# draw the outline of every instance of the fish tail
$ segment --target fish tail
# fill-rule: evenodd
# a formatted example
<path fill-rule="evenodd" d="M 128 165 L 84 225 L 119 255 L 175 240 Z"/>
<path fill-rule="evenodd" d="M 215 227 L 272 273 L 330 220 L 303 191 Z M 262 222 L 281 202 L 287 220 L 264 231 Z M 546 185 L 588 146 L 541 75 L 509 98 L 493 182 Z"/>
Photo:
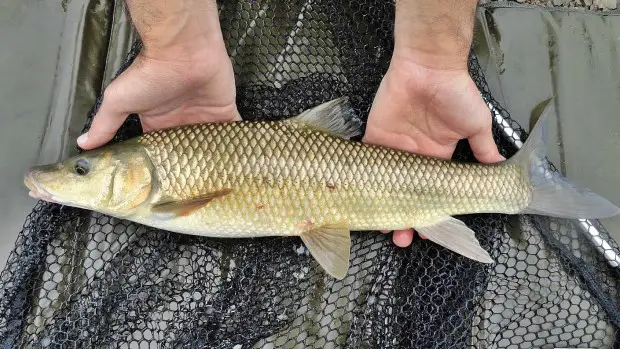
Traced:
<path fill-rule="evenodd" d="M 522 148 L 505 163 L 523 166 L 528 175 L 532 190 L 532 196 L 528 206 L 519 213 L 544 215 L 556 217 L 578 219 L 591 219 L 611 217 L 620 213 L 620 209 L 608 200 L 570 181 L 560 173 L 550 169 L 546 159 L 546 147 L 545 142 L 548 116 L 553 108 L 553 101 L 550 100 L 541 115 Z"/>

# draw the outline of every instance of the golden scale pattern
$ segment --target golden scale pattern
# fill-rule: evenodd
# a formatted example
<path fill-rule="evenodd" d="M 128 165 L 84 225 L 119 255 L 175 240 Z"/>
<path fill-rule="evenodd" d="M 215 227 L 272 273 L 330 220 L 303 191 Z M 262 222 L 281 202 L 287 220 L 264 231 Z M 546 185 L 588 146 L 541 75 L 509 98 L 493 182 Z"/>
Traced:
<path fill-rule="evenodd" d="M 233 192 L 208 204 L 209 208 L 201 211 L 199 219 L 206 225 L 216 222 L 225 225 L 231 232 L 226 236 L 257 235 L 296 235 L 295 230 L 328 224 L 345 223 L 353 230 L 391 229 L 432 224 L 438 217 L 473 212 L 515 212 L 527 205 L 531 193 L 526 179 L 518 166 L 490 166 L 449 162 L 345 140 L 288 121 L 244 122 L 195 125 L 144 134 L 140 141 L 145 145 L 156 169 L 163 195 L 176 199 L 187 199 L 229 187 Z"/>

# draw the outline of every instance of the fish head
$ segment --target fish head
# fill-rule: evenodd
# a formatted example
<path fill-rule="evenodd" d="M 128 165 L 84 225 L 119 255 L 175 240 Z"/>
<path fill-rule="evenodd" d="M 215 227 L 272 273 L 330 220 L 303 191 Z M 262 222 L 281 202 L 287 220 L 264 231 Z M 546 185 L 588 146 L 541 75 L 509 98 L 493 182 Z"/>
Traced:
<path fill-rule="evenodd" d="M 146 152 L 138 147 L 118 146 L 109 146 L 77 155 L 57 163 L 33 167 L 28 170 L 25 176 L 24 183 L 30 190 L 30 195 L 36 198 L 55 203 L 97 211 L 104 213 L 120 215 L 128 214 L 147 200 L 153 187 L 153 167 Z"/>

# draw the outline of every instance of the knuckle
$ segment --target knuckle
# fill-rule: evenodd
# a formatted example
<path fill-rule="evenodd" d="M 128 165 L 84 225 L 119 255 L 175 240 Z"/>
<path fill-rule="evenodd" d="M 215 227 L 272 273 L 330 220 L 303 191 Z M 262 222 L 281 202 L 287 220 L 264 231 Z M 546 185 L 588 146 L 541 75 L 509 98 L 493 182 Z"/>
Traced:
<path fill-rule="evenodd" d="M 106 103 L 107 104 L 116 102 L 118 98 L 118 94 L 116 86 L 113 84 L 111 84 L 104 90 L 103 95 L 103 99 L 102 103 Z"/>

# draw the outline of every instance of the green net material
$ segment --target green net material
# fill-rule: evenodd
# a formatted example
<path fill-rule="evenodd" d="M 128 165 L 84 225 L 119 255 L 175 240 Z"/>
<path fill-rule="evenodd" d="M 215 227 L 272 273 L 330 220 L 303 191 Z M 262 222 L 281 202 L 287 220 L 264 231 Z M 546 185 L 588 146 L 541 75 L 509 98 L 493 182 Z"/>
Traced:
<path fill-rule="evenodd" d="M 599 250 L 617 253 L 618 246 L 597 222 L 581 222 L 530 216 L 520 217 L 521 234 L 515 237 L 506 226 L 515 222 L 500 213 L 460 216 L 476 233 L 482 245 L 498 263 L 484 266 L 427 241 L 417 240 L 408 248 L 396 248 L 388 236 L 374 232 L 353 232 L 350 271 L 342 282 L 325 275 L 298 238 L 216 239 L 170 233 L 85 210 L 39 202 L 27 219 L 4 271 L 0 275 L 0 342 L 4 348 L 486 348 L 541 348 L 568 347 L 615 348 L 620 315 L 618 304 L 619 272 Z M 392 53 L 393 3 L 375 0 L 345 1 L 241 1 L 220 3 L 221 24 L 236 73 L 239 111 L 246 120 L 282 119 L 329 100 L 347 95 L 359 115 L 366 116 Z M 491 96 L 475 56 L 470 57 L 470 72 L 493 112 L 495 139 L 504 157 L 511 157 L 526 134 Z M 114 140 L 126 139 L 142 132 L 136 116 L 129 118 Z M 474 161 L 465 141 L 459 145 L 454 159 Z M 141 48 L 138 41 L 128 57 L 125 69 Z M 593 243 L 584 228 L 597 232 L 601 240 Z"/>

